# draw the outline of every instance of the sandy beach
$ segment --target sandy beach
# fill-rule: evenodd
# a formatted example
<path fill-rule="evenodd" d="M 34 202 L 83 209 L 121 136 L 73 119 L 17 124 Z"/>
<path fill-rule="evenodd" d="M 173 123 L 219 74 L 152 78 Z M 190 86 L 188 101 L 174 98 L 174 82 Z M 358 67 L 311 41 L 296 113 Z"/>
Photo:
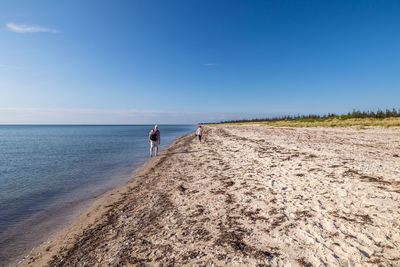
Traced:
<path fill-rule="evenodd" d="M 400 133 L 399 129 L 305 128 L 278 128 L 256 125 L 240 126 L 206 125 L 205 143 L 199 144 L 193 133 L 179 137 L 157 157 L 152 159 L 137 172 L 132 182 L 123 187 L 115 189 L 97 201 L 75 221 L 34 251 L 19 266 L 236 266 L 400 266 Z"/>

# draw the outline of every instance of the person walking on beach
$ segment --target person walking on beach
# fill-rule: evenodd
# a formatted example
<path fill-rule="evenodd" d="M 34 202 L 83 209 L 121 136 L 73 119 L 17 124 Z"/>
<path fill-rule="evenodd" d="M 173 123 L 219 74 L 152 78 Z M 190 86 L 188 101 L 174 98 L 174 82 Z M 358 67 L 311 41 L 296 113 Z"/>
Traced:
<path fill-rule="evenodd" d="M 203 131 L 204 131 L 201 125 L 199 125 L 196 131 L 196 136 L 198 136 L 198 139 L 201 144 L 201 140 L 203 136 Z"/>
<path fill-rule="evenodd" d="M 158 125 L 155 125 L 153 129 L 149 132 L 149 136 L 148 141 L 150 144 L 150 159 L 153 155 L 153 150 L 155 147 L 155 156 L 159 155 L 158 154 L 158 146 L 160 143 L 160 132 L 158 129 Z"/>

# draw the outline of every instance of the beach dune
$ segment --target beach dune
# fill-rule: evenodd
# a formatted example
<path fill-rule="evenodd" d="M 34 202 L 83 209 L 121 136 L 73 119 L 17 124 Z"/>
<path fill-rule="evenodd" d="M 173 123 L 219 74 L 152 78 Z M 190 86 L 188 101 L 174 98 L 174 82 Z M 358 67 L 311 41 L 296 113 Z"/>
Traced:
<path fill-rule="evenodd" d="M 151 160 L 137 172 L 133 181 L 125 186 L 114 190 L 98 200 L 72 224 L 57 234 L 27 257 L 20 266 L 127 266 L 131 265 L 168 266 L 233 266 L 240 265 L 261 266 L 265 265 L 282 266 L 400 266 L 400 132 L 396 129 L 308 128 L 277 128 L 257 125 L 237 126 L 213 125 L 205 127 L 205 143 L 200 144 L 192 133 L 179 137 L 158 157 Z"/>

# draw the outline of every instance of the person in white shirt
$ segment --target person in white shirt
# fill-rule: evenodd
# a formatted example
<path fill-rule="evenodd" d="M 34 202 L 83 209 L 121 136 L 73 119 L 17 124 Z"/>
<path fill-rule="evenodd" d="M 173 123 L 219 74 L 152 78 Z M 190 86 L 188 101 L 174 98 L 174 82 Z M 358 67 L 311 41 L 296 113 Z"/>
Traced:
<path fill-rule="evenodd" d="M 201 125 L 199 125 L 196 131 L 196 136 L 197 136 L 200 143 L 201 143 L 202 137 L 204 137 L 203 130 L 204 132 L 204 130 Z"/>

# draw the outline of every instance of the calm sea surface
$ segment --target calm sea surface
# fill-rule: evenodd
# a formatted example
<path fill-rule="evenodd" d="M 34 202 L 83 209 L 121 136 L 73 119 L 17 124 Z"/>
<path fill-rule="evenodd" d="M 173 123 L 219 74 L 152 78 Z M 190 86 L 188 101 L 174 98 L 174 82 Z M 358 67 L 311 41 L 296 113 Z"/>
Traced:
<path fill-rule="evenodd" d="M 0 266 L 8 265 L 18 260 L 24 254 L 28 253 L 31 248 L 44 240 L 59 227 L 70 221 L 96 198 L 106 191 L 131 180 L 134 172 L 148 157 L 148 149 L 147 136 L 152 127 L 148 125 L 104 126 L 81 126 L 67 125 L 59 126 L 39 125 L 31 126 L 16 125 L 10 126 L 0 125 Z M 172 140 L 181 135 L 195 130 L 195 126 L 185 125 L 160 125 L 162 148 L 166 147 Z"/>

